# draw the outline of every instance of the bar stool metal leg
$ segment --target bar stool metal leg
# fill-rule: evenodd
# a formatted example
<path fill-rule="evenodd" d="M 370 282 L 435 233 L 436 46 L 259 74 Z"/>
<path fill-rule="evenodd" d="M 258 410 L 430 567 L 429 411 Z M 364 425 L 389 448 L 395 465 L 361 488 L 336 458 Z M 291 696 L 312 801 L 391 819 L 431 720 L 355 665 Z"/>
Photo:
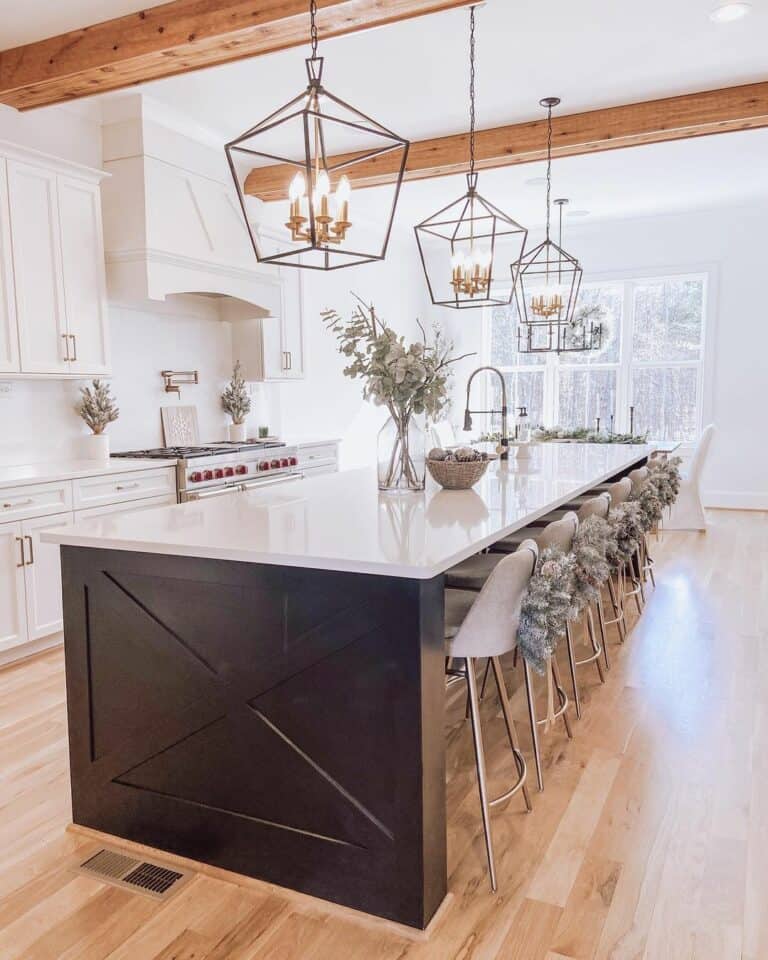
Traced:
<path fill-rule="evenodd" d="M 596 601 L 596 605 L 598 616 L 598 624 L 600 629 L 601 643 L 606 669 L 610 670 L 610 666 L 608 650 L 605 614 L 602 595 L 599 591 Z"/>
<path fill-rule="evenodd" d="M 487 790 L 485 758 L 480 721 L 479 704 L 479 698 L 473 658 L 466 658 L 466 673 L 469 695 L 470 715 L 473 738 L 481 809 L 491 886 L 493 891 L 497 891 L 497 882 L 491 831 L 489 798 Z"/>
<path fill-rule="evenodd" d="M 536 714 L 535 699 L 531 669 L 528 663 L 524 658 L 523 663 L 525 685 L 535 764 L 537 775 L 537 783 L 539 791 L 544 790 L 543 772 L 538 731 L 538 726 L 547 722 L 547 718 L 538 719 Z M 561 682 L 557 664 L 554 655 L 550 661 L 550 667 L 560 705 L 554 715 L 556 719 L 562 716 L 568 738 L 572 740 L 573 736 L 567 712 L 570 703 Z"/>
<path fill-rule="evenodd" d="M 566 638 L 569 666 L 577 718 L 581 718 L 581 705 L 577 679 L 576 674 L 576 662 L 571 628 L 570 623 L 566 623 Z"/>
<path fill-rule="evenodd" d="M 525 781 L 527 773 L 526 763 L 520 748 L 519 740 L 510 708 L 506 686 L 499 658 L 493 656 L 491 662 L 508 736 L 519 775 L 519 785 L 522 791 L 527 811 L 531 812 L 532 808 L 529 792 Z M 501 797 L 491 803 L 499 802 L 507 797 Z M 512 789 L 510 796 L 516 790 L 517 786 Z"/>
<path fill-rule="evenodd" d="M 608 579 L 607 584 L 612 608 L 614 613 L 614 617 L 603 622 L 605 626 L 615 623 L 617 626 L 620 642 L 624 643 L 626 639 L 626 620 L 623 605 L 623 598 L 621 595 L 621 589 L 617 590 L 612 574 Z"/>
<path fill-rule="evenodd" d="M 593 616 L 591 603 L 585 609 L 583 622 L 587 639 L 593 651 L 591 655 L 575 661 L 576 666 L 583 666 L 594 663 L 597 669 L 601 684 L 606 682 L 601 659 L 604 653 L 603 647 L 598 641 Z"/>

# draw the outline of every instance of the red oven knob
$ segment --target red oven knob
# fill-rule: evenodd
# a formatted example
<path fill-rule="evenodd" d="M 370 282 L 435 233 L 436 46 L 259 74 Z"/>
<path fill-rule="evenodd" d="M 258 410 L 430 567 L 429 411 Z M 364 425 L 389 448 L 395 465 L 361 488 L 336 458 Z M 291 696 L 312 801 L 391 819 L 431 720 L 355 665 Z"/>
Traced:
<path fill-rule="evenodd" d="M 224 471 L 224 476 L 227 477 L 232 477 L 234 474 L 234 469 L 231 467 L 226 467 Z"/>
<path fill-rule="evenodd" d="M 196 483 L 202 481 L 202 476 L 199 471 L 195 471 L 190 474 L 190 482 Z"/>
<path fill-rule="evenodd" d="M 222 469 L 221 468 L 217 468 L 214 472 L 214 477 L 217 479 L 223 479 L 224 473 Z"/>
<path fill-rule="evenodd" d="M 279 459 L 273 459 L 270 464 L 271 468 L 276 469 L 280 468 L 281 464 Z"/>
<path fill-rule="evenodd" d="M 281 466 L 281 467 L 285 467 L 289 466 L 289 459 L 287 458 L 282 458 L 280 462 Z"/>
<path fill-rule="evenodd" d="M 238 465 L 235 469 L 236 474 L 241 475 L 247 474 L 248 470 L 247 465 Z"/>
<path fill-rule="evenodd" d="M 261 471 L 266 471 L 270 469 L 270 465 L 268 461 L 261 461 L 258 466 L 258 470 Z"/>
<path fill-rule="evenodd" d="M 289 458 L 289 462 L 291 466 L 296 466 L 298 461 L 297 462 L 297 457 L 293 456 Z"/>
<path fill-rule="evenodd" d="M 210 470 L 205 470 L 203 474 L 203 479 L 207 481 L 213 479 L 213 472 Z"/>

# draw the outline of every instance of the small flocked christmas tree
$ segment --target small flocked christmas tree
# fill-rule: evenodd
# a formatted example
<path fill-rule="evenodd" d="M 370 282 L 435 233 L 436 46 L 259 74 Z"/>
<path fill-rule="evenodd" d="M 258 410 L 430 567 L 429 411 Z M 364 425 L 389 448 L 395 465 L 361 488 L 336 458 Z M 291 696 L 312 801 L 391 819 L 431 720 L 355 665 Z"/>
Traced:
<path fill-rule="evenodd" d="M 119 411 L 111 394 L 109 385 L 96 378 L 92 383 L 92 387 L 84 387 L 80 388 L 81 397 L 75 409 L 78 414 L 85 422 L 95 435 L 101 434 L 109 423 L 116 421 L 119 416 Z"/>
<path fill-rule="evenodd" d="M 244 422 L 251 408 L 251 401 L 247 391 L 247 387 L 241 373 L 241 365 L 239 361 L 235 364 L 231 380 L 221 396 L 223 409 L 231 416 L 234 424 L 238 425 Z"/>

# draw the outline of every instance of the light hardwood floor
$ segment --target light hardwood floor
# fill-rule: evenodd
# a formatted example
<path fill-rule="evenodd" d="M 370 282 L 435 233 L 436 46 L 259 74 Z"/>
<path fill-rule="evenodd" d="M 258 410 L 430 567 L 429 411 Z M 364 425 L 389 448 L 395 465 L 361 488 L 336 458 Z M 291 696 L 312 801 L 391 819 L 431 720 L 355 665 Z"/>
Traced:
<path fill-rule="evenodd" d="M 768 956 L 768 513 L 712 512 L 708 535 L 667 533 L 655 548 L 658 584 L 624 648 L 612 643 L 613 668 L 602 688 L 593 667 L 582 670 L 584 716 L 569 743 L 559 727 L 544 737 L 546 792 L 533 794 L 534 812 L 526 816 L 520 796 L 493 813 L 500 892 L 489 892 L 468 728 L 458 698 L 448 710 L 449 898 L 426 937 L 263 884 L 240 886 L 202 874 L 165 904 L 76 875 L 71 867 L 97 848 L 93 840 L 70 832 L 62 654 L 57 651 L 0 672 L 0 958 L 27 960 L 347 960 L 477 960 L 498 957 L 507 960 L 689 960 L 765 960 Z M 512 770 L 494 700 L 484 703 L 489 764 L 497 789 Z M 529 747 L 518 675 L 508 673 L 525 748 Z"/>

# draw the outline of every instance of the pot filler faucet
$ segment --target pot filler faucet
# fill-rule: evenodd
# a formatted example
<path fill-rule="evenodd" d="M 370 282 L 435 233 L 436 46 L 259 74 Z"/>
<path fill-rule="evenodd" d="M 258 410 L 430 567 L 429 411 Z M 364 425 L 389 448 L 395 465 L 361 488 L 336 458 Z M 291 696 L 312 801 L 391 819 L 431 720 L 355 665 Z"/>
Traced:
<path fill-rule="evenodd" d="M 466 400 L 463 431 L 470 431 L 472 427 L 472 413 L 490 414 L 501 413 L 501 437 L 500 446 L 504 449 L 500 450 L 500 459 L 508 459 L 508 452 L 509 440 L 508 431 L 506 386 L 504 378 L 500 370 L 493 366 L 481 366 L 473 371 L 468 380 L 467 385 Z M 497 375 L 501 384 L 501 396 L 502 404 L 501 409 L 481 410 L 470 410 L 470 393 L 472 381 L 476 375 L 483 371 L 491 371 Z"/>

